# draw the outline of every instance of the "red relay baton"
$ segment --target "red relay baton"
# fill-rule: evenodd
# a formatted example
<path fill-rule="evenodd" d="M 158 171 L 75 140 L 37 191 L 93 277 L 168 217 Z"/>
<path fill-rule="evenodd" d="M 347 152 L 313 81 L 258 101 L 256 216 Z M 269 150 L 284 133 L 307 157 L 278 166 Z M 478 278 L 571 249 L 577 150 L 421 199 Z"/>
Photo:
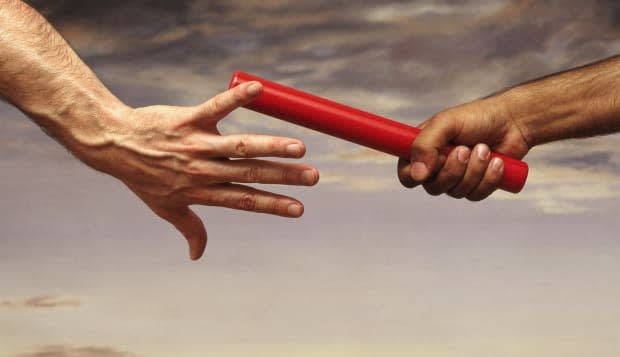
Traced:
<path fill-rule="evenodd" d="M 245 106 L 245 108 L 302 126 L 408 160 L 411 154 L 411 145 L 419 133 L 420 129 L 323 98 L 288 87 L 247 73 L 238 71 L 233 74 L 229 87 L 232 88 L 242 83 L 250 81 L 259 81 L 264 87 L 263 93 L 256 99 Z M 504 173 L 500 185 L 501 189 L 514 193 L 520 192 L 524 185 L 528 174 L 528 165 L 524 162 L 492 151 L 491 157 L 500 157 L 504 163 Z M 454 148 L 449 147 L 446 154 Z"/>

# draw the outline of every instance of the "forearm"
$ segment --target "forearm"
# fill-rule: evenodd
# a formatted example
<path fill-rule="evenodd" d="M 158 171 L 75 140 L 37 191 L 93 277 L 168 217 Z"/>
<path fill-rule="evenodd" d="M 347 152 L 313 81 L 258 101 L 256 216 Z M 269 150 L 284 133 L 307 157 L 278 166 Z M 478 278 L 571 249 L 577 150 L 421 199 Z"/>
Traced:
<path fill-rule="evenodd" d="M 530 147 L 556 140 L 591 136 L 611 133 L 620 131 L 620 58 L 617 57 L 546 77 L 517 86 L 488 99 L 499 104 L 521 130 Z"/>
<path fill-rule="evenodd" d="M 96 76 L 82 61 L 55 29 L 35 10 L 20 1 L 14 0 L 0 0 L 0 95 L 17 107 L 70 149 L 79 155 L 80 147 L 105 145 L 110 139 L 107 127 L 125 107 L 113 94 L 109 92 Z"/>

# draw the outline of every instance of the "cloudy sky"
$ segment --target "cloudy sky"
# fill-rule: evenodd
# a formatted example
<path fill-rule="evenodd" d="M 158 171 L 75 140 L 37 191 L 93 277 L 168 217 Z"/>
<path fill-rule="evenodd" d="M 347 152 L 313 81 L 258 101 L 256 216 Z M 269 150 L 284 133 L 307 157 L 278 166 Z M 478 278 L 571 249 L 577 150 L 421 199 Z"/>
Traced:
<path fill-rule="evenodd" d="M 314 188 L 269 187 L 302 200 L 307 209 L 299 221 L 208 207 L 198 209 L 210 233 L 209 249 L 201 262 L 188 262 L 184 240 L 119 183 L 80 164 L 14 108 L 0 104 L 0 357 L 314 356 L 549 356 L 618 356 L 620 352 L 620 149 L 619 135 L 552 144 L 534 149 L 526 158 L 531 167 L 529 182 L 519 195 L 499 193 L 480 204 L 427 195 L 421 190 L 406 190 L 397 183 L 394 158 L 242 109 L 221 123 L 224 133 L 250 132 L 294 136 L 305 141 L 309 152 L 304 160 L 321 169 L 321 182 Z M 199 103 L 225 89 L 233 70 L 244 70 L 413 125 L 442 109 L 492 93 L 509 85 L 620 53 L 620 5 L 615 1 L 527 1 L 331 1 L 244 0 L 208 1 L 47 1 L 30 2 L 45 14 L 115 94 L 131 105 Z"/>

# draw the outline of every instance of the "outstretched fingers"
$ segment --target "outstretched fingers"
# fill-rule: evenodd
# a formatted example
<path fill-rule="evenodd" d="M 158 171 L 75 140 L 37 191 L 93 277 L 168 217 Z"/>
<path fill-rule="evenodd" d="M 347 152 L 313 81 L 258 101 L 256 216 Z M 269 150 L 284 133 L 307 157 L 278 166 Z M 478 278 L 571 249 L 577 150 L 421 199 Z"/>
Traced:
<path fill-rule="evenodd" d="M 214 180 L 206 178 L 217 183 L 225 183 L 229 182 L 292 185 L 311 186 L 315 185 L 319 179 L 319 173 L 317 169 L 311 166 L 300 164 L 294 164 L 252 159 L 222 161 L 213 170 L 217 171 L 218 178 Z"/>
<path fill-rule="evenodd" d="M 239 85 L 219 94 L 200 105 L 196 108 L 197 110 L 194 116 L 194 120 L 208 124 L 215 124 L 231 112 L 236 109 L 251 102 L 259 96 L 263 92 L 263 87 L 261 83 L 256 81 L 251 81 Z"/>
<path fill-rule="evenodd" d="M 299 158 L 303 157 L 306 151 L 305 145 L 300 141 L 292 138 L 271 136 L 254 134 L 239 134 L 222 136 L 206 134 L 198 138 L 199 142 L 197 146 L 203 148 L 203 153 L 206 158 L 216 158 L 220 157 L 239 158 L 273 157 L 292 158 Z"/>
<path fill-rule="evenodd" d="M 212 186 L 208 189 L 196 189 L 187 191 L 185 195 L 192 204 L 197 204 L 222 207 L 281 216 L 295 218 L 299 217 L 303 214 L 304 208 L 302 203 L 290 197 L 284 196 L 242 185 L 232 184 L 220 184 L 222 185 Z"/>

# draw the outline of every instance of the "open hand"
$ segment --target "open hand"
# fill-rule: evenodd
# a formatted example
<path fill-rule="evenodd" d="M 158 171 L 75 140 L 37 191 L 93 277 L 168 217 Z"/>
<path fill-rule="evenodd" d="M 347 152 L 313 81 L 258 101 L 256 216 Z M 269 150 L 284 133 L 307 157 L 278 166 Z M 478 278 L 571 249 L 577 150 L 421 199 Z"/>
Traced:
<path fill-rule="evenodd" d="M 185 237 L 189 244 L 191 258 L 195 260 L 202 256 L 207 242 L 207 233 L 201 220 L 188 206 L 195 204 L 217 206 L 297 218 L 303 214 L 303 204 L 296 199 L 256 189 L 239 183 L 302 185 L 310 186 L 318 183 L 319 173 L 314 167 L 302 164 L 284 163 L 255 159 L 261 157 L 301 158 L 305 153 L 305 145 L 297 139 L 248 134 L 221 136 L 217 129 L 218 122 L 233 110 L 250 102 L 262 93 L 262 85 L 257 82 L 249 82 L 222 93 L 202 104 L 194 107 L 155 106 L 126 110 L 114 129 L 111 143 L 90 151 L 82 159 L 93 167 L 110 174 L 121 180 L 159 216 L 174 225 Z"/>

